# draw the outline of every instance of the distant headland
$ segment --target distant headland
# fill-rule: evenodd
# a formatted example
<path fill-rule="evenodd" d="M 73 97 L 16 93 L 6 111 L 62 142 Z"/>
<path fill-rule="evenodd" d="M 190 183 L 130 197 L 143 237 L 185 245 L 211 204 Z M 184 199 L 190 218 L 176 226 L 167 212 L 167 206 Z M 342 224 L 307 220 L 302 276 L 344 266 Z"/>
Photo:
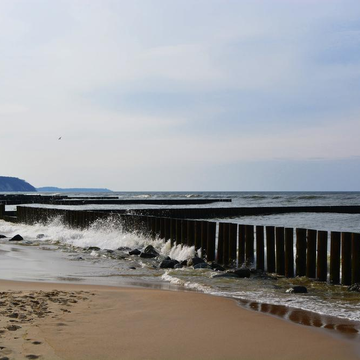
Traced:
<path fill-rule="evenodd" d="M 105 188 L 63 188 L 53 187 L 47 186 L 49 187 L 41 187 L 37 188 L 37 191 L 40 192 L 74 192 L 78 193 L 85 192 L 95 192 L 100 193 L 107 192 L 111 192 L 113 191 Z"/>
<path fill-rule="evenodd" d="M 37 191 L 35 187 L 28 183 L 24 180 L 14 177 L 12 177 L 0 176 L 0 192 L 35 192 Z"/>

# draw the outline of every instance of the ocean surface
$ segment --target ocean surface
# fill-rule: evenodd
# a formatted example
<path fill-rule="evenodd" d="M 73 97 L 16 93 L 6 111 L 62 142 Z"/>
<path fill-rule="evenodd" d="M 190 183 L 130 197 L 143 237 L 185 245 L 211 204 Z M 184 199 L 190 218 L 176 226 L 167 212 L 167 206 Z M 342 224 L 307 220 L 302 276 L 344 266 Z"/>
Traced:
<path fill-rule="evenodd" d="M 303 309 L 320 315 L 360 322 L 360 294 L 347 291 L 347 287 L 331 285 L 302 278 L 287 279 L 283 278 L 267 278 L 254 276 L 249 279 L 214 278 L 215 272 L 205 269 L 184 268 L 167 270 L 159 269 L 159 262 L 167 256 L 182 261 L 194 256 L 196 251 L 193 247 L 173 246 L 160 240 L 153 240 L 134 233 L 124 233 L 118 223 L 103 220 L 95 223 L 88 229 L 82 231 L 66 227 L 58 217 L 45 225 L 41 224 L 30 225 L 6 223 L 0 220 L 0 234 L 11 236 L 20 233 L 26 241 L 18 244 L 19 247 L 33 247 L 43 253 L 45 258 L 48 253 L 60 253 L 68 262 L 69 266 L 53 273 L 38 275 L 45 281 L 66 281 L 115 285 L 131 285 L 186 289 L 198 291 L 213 295 L 231 297 L 245 303 L 277 305 L 291 309 Z M 224 207 L 231 206 L 242 207 L 277 206 L 360 205 L 360 192 L 135 192 L 116 192 L 100 194 L 96 193 L 66 194 L 70 196 L 117 196 L 124 199 L 139 198 L 221 198 L 232 199 L 232 203 L 216 203 L 209 205 L 193 205 L 189 207 Z M 263 216 L 249 216 L 229 218 L 221 221 L 246 224 L 297 227 L 320 230 L 360 232 L 360 214 L 342 214 L 300 213 Z M 153 245 L 161 254 L 159 259 L 145 259 L 128 255 L 128 249 L 141 248 L 149 244 Z M 140 205 L 87 205 L 82 208 L 104 208 L 131 209 L 144 207 L 161 208 L 172 206 Z M 308 289 L 308 294 L 290 294 L 285 291 L 294 285 L 305 285 Z M 3 277 L 30 280 L 27 275 L 20 272 L 15 275 L 6 273 Z M 95 246 L 101 250 L 90 250 L 86 248 Z M 6 246 L 7 240 L 1 240 L 0 245 Z M 74 206 L 60 206 L 64 208 L 74 208 Z M 8 205 L 7 210 L 15 208 Z M 72 266 L 77 262 L 80 266 Z"/>

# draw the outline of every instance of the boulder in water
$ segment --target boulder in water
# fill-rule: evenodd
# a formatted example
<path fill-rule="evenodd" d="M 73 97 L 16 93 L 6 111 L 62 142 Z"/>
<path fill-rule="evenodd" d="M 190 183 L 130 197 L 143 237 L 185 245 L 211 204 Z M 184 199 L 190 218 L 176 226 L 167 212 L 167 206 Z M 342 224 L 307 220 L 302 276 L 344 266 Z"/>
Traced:
<path fill-rule="evenodd" d="M 353 292 L 360 292 L 360 283 L 356 283 L 352 284 L 351 286 L 349 286 L 347 290 Z"/>
<path fill-rule="evenodd" d="M 218 264 L 214 262 L 212 262 L 210 266 L 211 266 L 211 268 L 215 271 L 225 271 L 225 268 Z"/>
<path fill-rule="evenodd" d="M 18 234 L 16 235 L 10 239 L 8 240 L 11 241 L 22 241 L 23 239 L 24 238 L 20 235 Z"/>
<path fill-rule="evenodd" d="M 196 269 L 211 269 L 211 266 L 205 262 L 201 263 L 198 263 L 193 266 L 195 270 Z"/>
<path fill-rule="evenodd" d="M 38 239 L 43 239 L 45 236 L 45 234 L 39 234 L 35 237 Z"/>
<path fill-rule="evenodd" d="M 187 262 L 187 266 L 194 266 L 201 263 L 205 263 L 206 262 L 202 259 L 198 257 L 194 257 L 190 259 Z"/>
<path fill-rule="evenodd" d="M 98 247 L 94 246 L 89 246 L 91 247 L 87 247 L 83 250 L 88 251 L 98 251 L 102 250 Z"/>
<path fill-rule="evenodd" d="M 292 287 L 287 290 L 286 289 L 286 293 L 306 293 L 308 292 L 306 287 L 304 286 L 294 286 Z"/>
<path fill-rule="evenodd" d="M 168 260 L 166 259 L 162 261 L 160 265 L 160 268 L 173 268 L 178 264 L 180 263 L 176 260 L 171 260 L 173 259 Z"/>
<path fill-rule="evenodd" d="M 5 235 L 1 235 L 0 233 L 0 239 L 6 238 L 6 236 Z"/>
<path fill-rule="evenodd" d="M 130 251 L 129 250 L 129 255 L 140 255 L 141 253 L 142 252 L 138 249 L 134 249 Z"/>
<path fill-rule="evenodd" d="M 158 256 L 159 254 L 152 245 L 148 245 L 143 251 L 142 253 L 141 251 L 140 257 L 145 258 L 153 258 Z"/>

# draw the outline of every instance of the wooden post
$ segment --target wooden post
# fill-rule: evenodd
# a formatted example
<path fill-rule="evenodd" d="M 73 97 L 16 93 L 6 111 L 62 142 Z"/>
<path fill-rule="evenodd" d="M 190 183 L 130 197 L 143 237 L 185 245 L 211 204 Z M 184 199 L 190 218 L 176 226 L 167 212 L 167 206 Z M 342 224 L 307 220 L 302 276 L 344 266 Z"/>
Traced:
<path fill-rule="evenodd" d="M 229 264 L 229 237 L 230 227 L 230 223 L 224 223 L 223 230 L 224 231 L 223 236 L 223 262 L 222 260 L 223 265 L 228 266 Z"/>
<path fill-rule="evenodd" d="M 285 258 L 284 237 L 284 228 L 282 227 L 276 227 L 276 270 L 277 274 L 281 275 L 285 275 Z"/>
<path fill-rule="evenodd" d="M 158 237 L 160 236 L 160 225 L 161 219 L 157 217 L 155 219 L 155 236 Z"/>
<path fill-rule="evenodd" d="M 245 228 L 245 233 L 246 253 L 246 264 L 249 266 L 254 263 L 254 226 L 252 225 L 246 225 Z"/>
<path fill-rule="evenodd" d="M 352 284 L 360 282 L 360 234 L 356 233 L 353 233 L 352 236 Z"/>
<path fill-rule="evenodd" d="M 301 228 L 297 228 L 296 231 L 296 275 L 299 276 L 305 276 L 306 274 L 307 258 L 307 248 L 306 233 L 306 229 Z M 314 263 L 315 265 L 315 260 Z"/>
<path fill-rule="evenodd" d="M 240 224 L 239 227 L 238 241 L 239 245 L 238 250 L 238 266 L 244 265 L 245 261 L 245 225 Z"/>
<path fill-rule="evenodd" d="M 295 277 L 294 276 L 294 255 L 293 248 L 294 250 L 293 238 L 294 240 L 293 228 L 285 228 L 285 276 L 289 278 Z"/>
<path fill-rule="evenodd" d="M 171 246 L 173 246 L 176 240 L 176 219 L 170 219 L 170 236 Z"/>
<path fill-rule="evenodd" d="M 351 285 L 352 260 L 351 253 L 352 253 L 351 246 L 352 248 L 351 237 L 351 233 L 347 232 L 343 232 L 341 235 L 341 246 L 342 268 L 342 282 L 341 280 L 342 285 Z"/>
<path fill-rule="evenodd" d="M 333 284 L 339 284 L 340 282 L 340 256 L 341 240 L 341 236 L 340 232 L 331 232 L 331 240 L 330 261 L 330 282 Z"/>
<path fill-rule="evenodd" d="M 178 219 L 176 219 L 176 244 L 178 245 L 182 243 L 181 240 L 182 239 L 181 236 L 181 231 L 182 225 L 181 227 L 182 220 Z"/>
<path fill-rule="evenodd" d="M 151 235 L 152 239 L 155 239 L 156 237 L 156 219 L 155 217 L 151 217 L 150 219 L 151 225 Z"/>
<path fill-rule="evenodd" d="M 327 247 L 328 233 L 325 231 L 318 231 L 317 258 L 317 279 L 321 281 L 326 281 L 327 279 Z"/>
<path fill-rule="evenodd" d="M 307 259 L 306 272 L 306 276 L 309 278 L 316 278 L 316 252 L 317 234 L 317 230 L 308 229 L 307 234 Z"/>
<path fill-rule="evenodd" d="M 264 271 L 265 270 L 264 257 L 264 227 L 262 226 L 256 226 L 256 269 Z"/>
<path fill-rule="evenodd" d="M 186 245 L 187 243 L 187 220 L 181 220 L 181 243 L 182 245 Z"/>
<path fill-rule="evenodd" d="M 274 226 L 266 226 L 266 237 L 267 265 L 267 272 L 272 273 L 276 272 L 275 271 L 275 230 Z"/>
<path fill-rule="evenodd" d="M 201 221 L 201 241 L 202 257 L 204 258 L 206 257 L 207 259 L 208 250 L 207 246 L 208 232 L 208 222 L 206 221 Z"/>
<path fill-rule="evenodd" d="M 159 234 L 160 239 L 164 239 L 165 237 L 165 220 L 164 218 L 160 218 L 160 236 Z"/>
<path fill-rule="evenodd" d="M 207 249 L 206 247 L 207 253 L 207 260 L 210 261 L 214 261 L 215 259 L 215 251 L 216 231 L 216 223 L 214 222 L 207 222 Z"/>
<path fill-rule="evenodd" d="M 217 257 L 217 261 L 222 264 L 223 264 L 224 252 L 224 229 L 226 225 L 226 224 L 221 222 L 219 223 L 218 242 Z"/>
<path fill-rule="evenodd" d="M 202 237 L 202 222 L 200 221 L 195 221 L 194 223 L 195 241 L 195 250 L 197 250 L 201 248 L 202 240 L 201 235 Z"/>
<path fill-rule="evenodd" d="M 187 220 L 187 245 L 189 246 L 193 246 L 195 245 L 194 232 L 194 223 L 196 223 L 192 220 Z"/>
<path fill-rule="evenodd" d="M 234 265 L 236 264 L 236 260 L 237 242 L 237 224 L 230 224 L 229 227 L 229 263 L 230 265 Z"/>

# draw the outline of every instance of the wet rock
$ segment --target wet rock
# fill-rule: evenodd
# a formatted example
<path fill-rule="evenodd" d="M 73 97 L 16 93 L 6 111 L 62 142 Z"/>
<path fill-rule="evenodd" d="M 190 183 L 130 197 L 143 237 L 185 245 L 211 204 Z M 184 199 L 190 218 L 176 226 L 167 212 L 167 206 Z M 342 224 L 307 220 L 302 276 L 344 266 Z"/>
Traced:
<path fill-rule="evenodd" d="M 116 251 L 109 249 L 105 249 L 106 254 L 107 253 L 112 254 Z"/>
<path fill-rule="evenodd" d="M 45 236 L 45 234 L 39 234 L 35 237 L 38 239 L 43 239 Z"/>
<path fill-rule="evenodd" d="M 208 264 L 204 262 L 205 263 L 199 263 L 193 266 L 195 270 L 196 269 L 211 269 L 211 266 Z"/>
<path fill-rule="evenodd" d="M 132 267 L 129 267 L 130 270 L 136 270 L 136 267 L 130 266 Z"/>
<path fill-rule="evenodd" d="M 175 269 L 179 269 L 185 267 L 180 263 L 179 263 L 175 265 L 174 268 Z"/>
<path fill-rule="evenodd" d="M 306 293 L 308 292 L 306 287 L 304 286 L 294 286 L 292 287 L 287 290 L 286 289 L 286 293 Z"/>
<path fill-rule="evenodd" d="M 131 251 L 132 249 L 128 247 L 119 247 L 117 250 L 125 252 Z"/>
<path fill-rule="evenodd" d="M 224 272 L 226 273 L 216 274 L 211 277 L 213 278 L 240 278 L 237 275 L 232 272 Z"/>
<path fill-rule="evenodd" d="M 183 260 L 183 261 L 179 263 L 183 266 L 187 266 L 187 264 L 188 260 Z"/>
<path fill-rule="evenodd" d="M 145 258 L 153 258 L 158 256 L 159 254 L 152 245 L 148 245 L 143 251 L 142 253 L 141 251 L 140 257 Z"/>
<path fill-rule="evenodd" d="M 102 250 L 98 247 L 94 246 L 89 246 L 91 247 L 87 247 L 83 250 L 90 251 L 98 251 Z"/>
<path fill-rule="evenodd" d="M 23 237 L 20 235 L 18 234 L 16 235 L 9 240 L 10 241 L 19 241 L 23 240 Z"/>
<path fill-rule="evenodd" d="M 250 269 L 244 268 L 239 268 L 241 269 L 237 269 L 233 271 L 239 278 L 249 278 L 251 274 L 251 273 Z"/>
<path fill-rule="evenodd" d="M 175 266 L 176 265 L 180 263 L 176 260 L 171 260 L 173 259 L 168 260 L 166 259 L 162 261 L 160 265 L 160 268 L 174 268 Z"/>
<path fill-rule="evenodd" d="M 5 235 L 1 235 L 0 233 L 0 239 L 6 238 L 6 236 Z"/>
<path fill-rule="evenodd" d="M 198 257 L 194 257 L 190 259 L 187 262 L 187 266 L 194 266 L 201 263 L 205 263 L 206 262 L 202 259 Z"/>
<path fill-rule="evenodd" d="M 141 254 L 141 251 L 139 249 L 136 249 L 129 251 L 129 255 L 137 255 L 137 256 Z"/>
<path fill-rule="evenodd" d="M 360 292 L 360 283 L 356 283 L 352 284 L 351 286 L 349 286 L 347 290 L 353 292 Z"/>
<path fill-rule="evenodd" d="M 210 266 L 211 266 L 211 268 L 215 271 L 225 271 L 225 268 L 218 264 L 214 262 L 212 262 Z"/>

